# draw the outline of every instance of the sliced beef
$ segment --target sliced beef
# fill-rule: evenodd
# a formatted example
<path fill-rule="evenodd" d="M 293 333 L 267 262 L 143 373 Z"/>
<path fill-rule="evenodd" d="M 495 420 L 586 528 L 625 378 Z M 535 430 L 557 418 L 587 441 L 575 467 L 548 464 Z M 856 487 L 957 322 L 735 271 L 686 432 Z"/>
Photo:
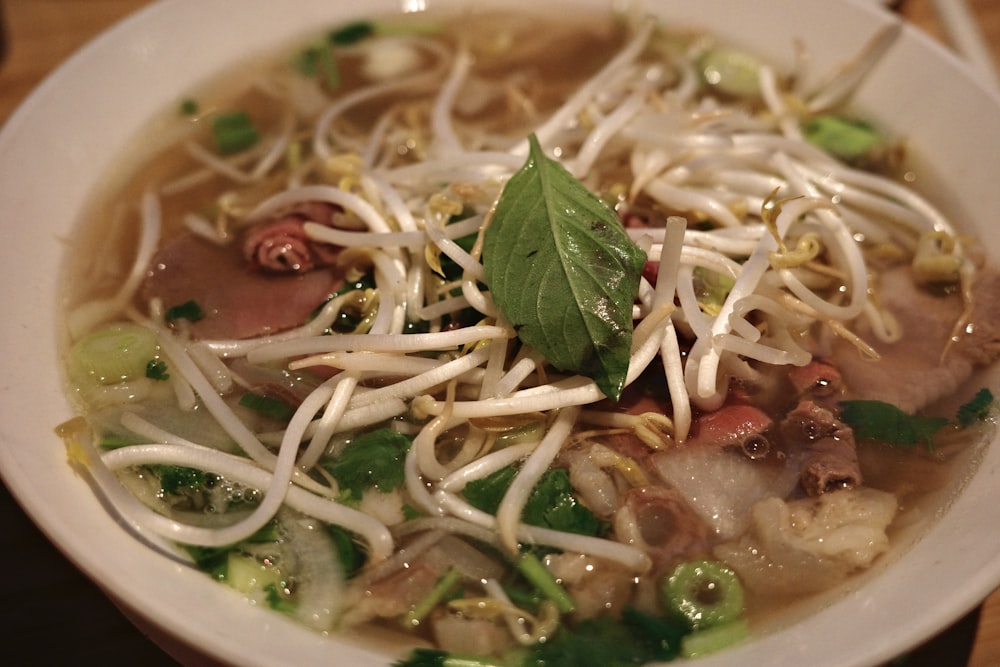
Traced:
<path fill-rule="evenodd" d="M 321 267 L 333 266 L 339 254 L 339 248 L 326 243 L 317 242 L 307 237 L 304 228 L 305 223 L 312 222 L 323 225 L 331 225 L 335 207 L 319 202 L 308 202 L 272 220 L 262 222 L 252 227 L 243 237 L 241 243 L 244 256 L 251 268 L 269 272 L 305 273 Z"/>
<path fill-rule="evenodd" d="M 834 341 L 831 361 L 840 371 L 851 398 L 883 400 L 911 413 L 957 391 L 976 368 L 996 360 L 1000 351 L 1000 273 L 991 269 L 981 270 L 973 291 L 975 308 L 971 323 L 949 347 L 948 342 L 955 324 L 961 316 L 963 305 L 959 294 L 937 295 L 914 285 L 907 268 L 903 267 L 879 274 L 878 298 L 895 316 L 902 328 L 903 340 L 890 344 L 878 342 L 864 324 L 860 323 L 857 332 L 876 349 L 880 356 L 878 362 L 863 358 L 851 344 L 841 340 Z"/>
<path fill-rule="evenodd" d="M 769 449 L 768 439 L 766 433 L 773 423 L 772 418 L 759 408 L 746 404 L 737 403 L 724 405 L 716 411 L 700 414 L 693 423 L 687 446 L 692 447 L 702 447 L 719 448 L 732 446 L 740 449 L 750 458 L 758 458 L 766 455 Z"/>
<path fill-rule="evenodd" d="M 844 395 L 844 382 L 839 370 L 824 361 L 814 360 L 801 367 L 789 367 L 788 377 L 794 389 L 797 399 L 809 398 L 825 405 L 835 403 Z"/>
<path fill-rule="evenodd" d="M 204 318 L 190 324 L 192 335 L 199 339 L 242 339 L 275 333 L 303 324 L 331 293 L 343 284 L 343 276 L 334 268 L 325 268 L 299 274 L 270 274 L 253 270 L 247 266 L 240 248 L 235 246 L 218 246 L 193 235 L 185 235 L 168 244 L 157 253 L 153 260 L 141 293 L 143 299 L 160 298 L 165 309 L 191 301 L 196 302 L 205 314 Z"/>

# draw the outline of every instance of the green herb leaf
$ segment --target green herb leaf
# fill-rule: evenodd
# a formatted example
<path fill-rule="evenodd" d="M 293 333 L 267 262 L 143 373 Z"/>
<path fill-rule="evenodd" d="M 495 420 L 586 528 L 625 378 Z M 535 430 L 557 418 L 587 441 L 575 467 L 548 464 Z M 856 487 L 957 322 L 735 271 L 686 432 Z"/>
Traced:
<path fill-rule="evenodd" d="M 486 278 L 495 302 L 517 330 L 520 341 L 537 349 L 556 368 L 589 376 L 607 397 L 619 399 L 628 369 L 632 335 L 632 308 L 646 256 L 628 237 L 615 212 L 557 162 L 546 157 L 534 136 L 530 138 L 529 160 L 506 184 L 485 234 L 483 258 Z"/>
<path fill-rule="evenodd" d="M 328 38 L 330 43 L 343 46 L 354 44 L 374 34 L 375 32 L 375 25 L 369 21 L 357 21 L 345 25 L 331 32 Z"/>
<path fill-rule="evenodd" d="M 338 559 L 343 567 L 346 579 L 351 579 L 358 573 L 367 561 L 367 553 L 364 543 L 353 533 L 342 527 L 329 523 L 327 530 L 333 542 L 338 555 Z"/>
<path fill-rule="evenodd" d="M 983 420 L 987 418 L 994 402 L 994 396 L 990 390 L 986 388 L 981 388 L 973 398 L 958 409 L 956 416 L 956 420 L 961 427 L 967 428 L 977 421 Z"/>
<path fill-rule="evenodd" d="M 499 667 L 510 666 L 505 662 L 500 662 L 487 657 L 461 654 L 451 654 L 435 649 L 418 648 L 413 650 L 407 658 L 399 660 L 393 663 L 393 667 Z"/>
<path fill-rule="evenodd" d="M 573 627 L 562 627 L 553 640 L 533 646 L 530 656 L 524 663 L 533 667 L 622 667 L 640 665 L 656 661 L 668 661 L 676 658 L 679 652 L 679 643 L 684 630 L 664 619 L 646 614 L 634 609 L 625 609 L 621 621 L 607 616 L 586 620 Z"/>
<path fill-rule="evenodd" d="M 933 449 L 933 435 L 942 427 L 948 424 L 950 420 L 943 418 L 911 415 L 888 403 L 875 400 L 851 400 L 840 402 L 840 419 L 854 429 L 856 437 L 876 439 L 893 445 L 911 445 L 923 442 L 929 449 Z"/>
<path fill-rule="evenodd" d="M 281 421 L 289 421 L 294 414 L 294 408 L 286 403 L 274 397 L 247 392 L 243 394 L 238 402 L 240 406 L 248 408 L 265 416 Z"/>
<path fill-rule="evenodd" d="M 165 316 L 166 321 L 171 322 L 181 319 L 185 319 L 194 322 L 204 318 L 204 313 L 200 306 L 193 300 L 190 300 L 181 304 L 171 307 L 166 311 Z"/>
<path fill-rule="evenodd" d="M 158 359 L 152 359 L 146 364 L 145 376 L 150 379 L 157 381 L 163 381 L 168 380 L 170 376 L 166 362 Z"/>
<path fill-rule="evenodd" d="M 193 116 L 197 114 L 199 110 L 199 104 L 194 98 L 184 98 L 179 105 L 179 111 L 182 116 Z"/>
<path fill-rule="evenodd" d="M 270 608 L 276 611 L 287 614 L 294 614 L 298 608 L 298 604 L 289 598 L 285 592 L 279 589 L 275 583 L 269 583 L 263 589 L 266 596 L 267 603 Z"/>
<path fill-rule="evenodd" d="M 162 492 L 166 494 L 174 494 L 184 489 L 195 489 L 202 488 L 212 480 L 216 479 L 215 475 L 200 470 L 187 467 L 171 465 L 150 465 L 149 470 L 159 478 Z"/>
<path fill-rule="evenodd" d="M 360 499 L 364 491 L 372 487 L 386 494 L 405 483 L 405 458 L 411 443 L 411 438 L 389 429 L 380 429 L 359 436 L 352 440 L 333 461 L 322 462 L 323 466 L 340 484 L 342 494 L 346 491 L 351 499 Z"/>
<path fill-rule="evenodd" d="M 524 552 L 516 563 L 517 570 L 541 595 L 553 602 L 560 613 L 566 614 L 575 611 L 576 603 L 562 585 L 551 573 L 538 557 L 529 552 Z"/>
<path fill-rule="evenodd" d="M 219 153 L 223 155 L 229 155 L 243 151 L 255 145 L 259 139 L 259 134 L 249 115 L 244 110 L 231 113 L 223 114 L 214 118 L 212 122 L 212 135 Z"/>
<path fill-rule="evenodd" d="M 602 535 L 607 529 L 607 525 L 595 517 L 591 511 L 579 502 L 570 483 L 567 471 L 563 469 L 552 469 L 545 472 L 530 494 L 522 513 L 522 520 L 526 523 L 561 531 L 593 536 Z M 508 466 L 484 478 L 469 482 L 462 493 L 474 507 L 488 513 L 495 514 L 506 492 L 517 473 L 517 468 Z"/>

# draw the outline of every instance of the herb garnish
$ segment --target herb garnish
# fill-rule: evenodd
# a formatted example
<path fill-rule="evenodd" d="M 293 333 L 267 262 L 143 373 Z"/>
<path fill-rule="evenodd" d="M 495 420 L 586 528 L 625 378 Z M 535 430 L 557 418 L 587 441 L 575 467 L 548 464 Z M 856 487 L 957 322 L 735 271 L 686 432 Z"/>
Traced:
<path fill-rule="evenodd" d="M 145 376 L 150 379 L 157 381 L 166 381 L 171 377 L 166 362 L 160 359 L 152 359 L 147 363 L 145 371 Z"/>
<path fill-rule="evenodd" d="M 384 428 L 357 436 L 343 449 L 335 459 L 321 464 L 338 482 L 341 490 L 342 501 L 360 501 L 364 491 L 373 488 L 383 493 L 387 493 L 405 483 L 405 459 L 411 443 L 411 438 L 390 429 Z"/>
<path fill-rule="evenodd" d="M 165 313 L 164 317 L 167 322 L 172 322 L 181 319 L 186 319 L 193 322 L 203 319 L 205 315 L 200 306 L 194 300 L 190 300 L 181 304 L 169 308 Z"/>
<path fill-rule="evenodd" d="M 632 309 L 646 255 L 629 239 L 615 211 L 582 184 L 560 164 L 544 155 L 536 137 L 530 136 L 530 154 L 524 166 L 506 184 L 485 234 L 483 254 L 485 274 L 493 299 L 517 331 L 519 339 L 539 351 L 556 368 L 589 376 L 607 397 L 619 400 L 628 369 L 632 336 Z"/>
<path fill-rule="evenodd" d="M 606 532 L 608 525 L 596 518 L 588 508 L 579 502 L 570 483 L 568 472 L 564 469 L 550 469 L 543 474 L 531 492 L 522 513 L 522 521 L 527 524 L 550 528 L 556 530 L 594 536 L 599 536 Z M 508 466 L 481 479 L 470 481 L 463 491 L 463 495 L 474 507 L 488 513 L 495 514 L 507 490 L 517 474 L 517 468 Z"/>
<path fill-rule="evenodd" d="M 296 410 L 291 405 L 279 399 L 269 396 L 250 392 L 246 392 L 240 398 L 238 402 L 240 406 L 245 407 L 262 415 L 284 422 L 290 420 Z"/>
<path fill-rule="evenodd" d="M 909 445 L 924 443 L 930 451 L 934 449 L 933 436 L 938 430 L 952 423 L 961 428 L 971 426 L 975 421 L 985 419 L 994 402 L 992 391 L 983 388 L 973 398 L 958 409 L 954 422 L 946 418 L 917 415 L 912 415 L 889 403 L 877 400 L 850 400 L 840 402 L 840 419 L 853 428 L 857 438 L 877 439 L 892 445 Z"/>
<path fill-rule="evenodd" d="M 248 114 L 243 110 L 230 113 L 222 114 L 214 118 L 212 122 L 212 135 L 218 151 L 221 155 L 231 155 L 247 149 L 255 145 L 259 139 L 259 133 Z"/>
<path fill-rule="evenodd" d="M 686 632 L 684 628 L 666 619 L 646 613 L 632 607 L 625 607 L 621 620 L 605 617 L 586 620 L 573 627 L 562 626 L 551 640 L 525 649 L 522 653 L 512 653 L 508 659 L 500 661 L 490 657 L 448 653 L 432 649 L 414 649 L 408 658 L 394 662 L 394 667 L 496 667 L 503 665 L 522 667 L 623 667 L 676 659 L 680 654 L 680 644 Z"/>

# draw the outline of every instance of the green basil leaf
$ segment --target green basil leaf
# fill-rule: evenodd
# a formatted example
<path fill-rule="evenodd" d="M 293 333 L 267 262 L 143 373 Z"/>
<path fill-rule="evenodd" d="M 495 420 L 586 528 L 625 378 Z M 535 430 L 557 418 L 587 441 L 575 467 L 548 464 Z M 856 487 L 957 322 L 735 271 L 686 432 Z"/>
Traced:
<path fill-rule="evenodd" d="M 605 395 L 617 401 L 623 388 L 628 368 L 632 336 L 632 310 L 646 256 L 627 236 L 616 213 L 557 162 L 546 157 L 533 135 L 527 162 L 506 184 L 485 234 L 483 252 L 485 275 L 495 302 L 515 328 L 521 341 L 539 351 L 555 368 L 591 377 Z"/>

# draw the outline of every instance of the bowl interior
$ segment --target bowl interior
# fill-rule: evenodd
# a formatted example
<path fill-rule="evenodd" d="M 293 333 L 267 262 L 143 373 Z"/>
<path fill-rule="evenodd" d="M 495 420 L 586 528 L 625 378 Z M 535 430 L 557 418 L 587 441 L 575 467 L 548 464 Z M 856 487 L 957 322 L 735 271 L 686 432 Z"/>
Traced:
<path fill-rule="evenodd" d="M 147 548 L 109 514 L 84 479 L 73 472 L 53 427 L 70 417 L 56 361 L 59 269 L 73 248 L 66 243 L 80 211 L 120 164 L 123 151 L 147 128 L 149 122 L 188 91 L 245 60 L 287 43 L 292 37 L 361 16 L 452 4 L 461 0 L 375 0 L 335 3 L 324 0 L 217 0 L 212 3 L 162 2 L 142 11 L 94 41 L 47 80 L 10 120 L 0 136 L 0 213 L 8 237 L 1 250 L 6 317 L 0 319 L 4 374 L 0 389 L 0 473 L 13 494 L 52 541 L 114 598 L 158 627 L 217 659 L 245 665 L 310 664 L 330 659 L 332 642 L 343 664 L 382 665 L 392 661 L 374 647 L 317 636 L 272 613 L 252 608 L 234 593 Z M 982 527 L 991 525 L 991 511 L 1000 501 L 1000 450 L 994 448 L 935 527 L 892 566 L 798 623 L 698 664 L 861 665 L 886 661 L 958 618 L 1000 583 L 1000 555 Z M 995 156 L 1000 153 L 1000 99 L 978 83 L 957 59 L 909 28 L 861 89 L 857 103 L 900 133 L 913 138 L 913 151 L 931 172 L 935 202 L 980 236 L 992 258 L 1000 255 L 989 225 L 1000 205 L 1000 190 L 995 185 Z M 785 0 L 649 0 L 644 6 L 680 24 L 705 26 L 782 64 L 791 63 L 796 39 L 809 48 L 812 72 L 822 72 L 856 51 L 878 27 L 894 20 L 861 1 Z M 605 0 L 578 0 L 579 4 L 602 8 Z"/>

